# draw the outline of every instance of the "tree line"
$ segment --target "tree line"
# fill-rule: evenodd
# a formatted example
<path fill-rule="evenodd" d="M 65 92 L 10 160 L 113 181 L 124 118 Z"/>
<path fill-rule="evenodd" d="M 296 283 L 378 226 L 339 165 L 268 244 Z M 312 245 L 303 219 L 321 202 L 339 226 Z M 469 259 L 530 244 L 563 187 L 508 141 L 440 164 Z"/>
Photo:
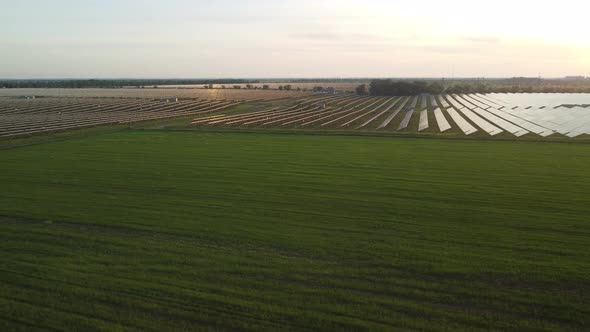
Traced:
<path fill-rule="evenodd" d="M 472 82 L 452 83 L 440 81 L 394 81 L 390 79 L 376 79 L 371 81 L 368 87 L 364 84 L 360 85 L 356 88 L 356 93 L 360 95 L 389 96 L 402 96 L 424 94 L 424 93 L 435 94 L 447 93 L 454 94 L 487 93 L 590 93 L 590 83 L 583 85 L 560 84 L 553 81 L 545 84 L 522 84 L 490 83 Z"/>

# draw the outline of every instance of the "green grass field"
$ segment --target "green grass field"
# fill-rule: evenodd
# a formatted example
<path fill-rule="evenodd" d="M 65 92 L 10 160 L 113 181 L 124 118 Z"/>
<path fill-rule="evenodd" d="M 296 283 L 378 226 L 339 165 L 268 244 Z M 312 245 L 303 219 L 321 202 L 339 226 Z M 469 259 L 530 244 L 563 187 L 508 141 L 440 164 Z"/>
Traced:
<path fill-rule="evenodd" d="M 491 330 L 538 331 L 582 331 L 590 329 L 590 146 L 583 144 L 272 134 L 221 133 L 142 130 L 117 132 L 0 150 L 0 331 L 122 330 L 153 331 L 174 330 L 388 330 L 453 331 Z"/>

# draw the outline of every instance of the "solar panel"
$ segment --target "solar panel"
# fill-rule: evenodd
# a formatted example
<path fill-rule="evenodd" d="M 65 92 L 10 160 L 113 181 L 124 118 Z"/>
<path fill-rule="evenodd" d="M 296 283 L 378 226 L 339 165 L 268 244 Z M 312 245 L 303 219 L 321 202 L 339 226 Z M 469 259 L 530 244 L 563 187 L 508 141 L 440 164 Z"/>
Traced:
<path fill-rule="evenodd" d="M 407 109 L 415 110 L 414 109 L 416 108 L 418 100 L 418 96 L 414 96 L 410 104 L 408 105 Z"/>
<path fill-rule="evenodd" d="M 413 113 L 414 113 L 414 109 L 409 109 L 408 111 L 407 109 L 405 116 L 399 126 L 398 129 L 399 130 L 407 128 L 410 121 Z"/>
<path fill-rule="evenodd" d="M 464 133 L 465 135 L 469 135 L 478 131 L 478 129 L 473 126 L 462 117 L 453 107 L 447 109 L 448 114 L 450 115 L 453 120 L 457 125 Z"/>
<path fill-rule="evenodd" d="M 386 118 L 383 122 L 377 129 L 381 129 L 387 126 L 393 119 L 404 107 L 409 99 L 409 97 L 404 97 L 404 98 L 398 105 L 391 115 Z"/>
<path fill-rule="evenodd" d="M 464 108 L 459 111 L 461 112 L 470 120 L 482 129 L 492 136 L 493 136 L 502 132 L 503 130 L 493 125 L 474 113 L 474 112 L 466 108 Z"/>
<path fill-rule="evenodd" d="M 420 112 L 419 125 L 418 131 L 422 131 L 426 129 L 428 129 L 429 125 L 428 120 L 427 110 L 423 110 Z"/>
<path fill-rule="evenodd" d="M 466 107 L 470 109 L 472 109 L 476 108 L 476 106 L 465 99 L 463 96 L 459 95 L 453 95 L 453 96 L 455 99 Z"/>
<path fill-rule="evenodd" d="M 435 96 L 431 95 L 430 96 L 430 108 L 431 110 L 435 110 L 435 109 L 439 108 L 439 106 L 436 100 Z"/>
<path fill-rule="evenodd" d="M 453 96 L 447 95 L 447 99 L 449 103 L 450 103 L 452 107 L 458 110 L 465 108 L 465 106 L 460 103 L 457 102 Z"/>
<path fill-rule="evenodd" d="M 420 109 L 428 109 L 428 104 L 430 95 L 428 94 L 422 94 L 421 96 L 421 100 Z"/>
<path fill-rule="evenodd" d="M 513 124 L 499 117 L 492 113 L 487 111 L 480 108 L 474 108 L 473 111 L 487 120 L 491 123 L 505 130 L 518 137 L 526 134 L 530 132 L 529 131 Z"/>
<path fill-rule="evenodd" d="M 486 111 L 488 111 L 521 127 L 533 133 L 541 135 L 541 134 L 546 132 L 548 129 L 544 127 L 538 125 L 534 123 L 510 113 L 500 110 L 494 108 L 490 108 Z"/>
<path fill-rule="evenodd" d="M 445 96 L 439 95 L 438 98 L 438 102 L 439 100 L 441 107 L 447 109 L 445 108 L 450 108 L 451 106 L 448 101 L 443 97 Z"/>
<path fill-rule="evenodd" d="M 400 99 L 398 98 L 400 97 L 394 97 L 396 98 L 390 106 L 389 106 L 384 110 L 374 116 L 362 124 L 355 128 L 356 129 L 358 129 L 364 127 L 372 122 L 387 112 L 393 108 Z"/>
<path fill-rule="evenodd" d="M 485 110 L 486 109 L 490 108 L 491 106 L 487 105 L 489 104 L 484 103 L 477 99 L 473 98 L 473 95 L 462 95 L 462 97 L 470 102 L 474 105 Z"/>
<path fill-rule="evenodd" d="M 435 118 L 439 128 L 440 133 L 441 132 L 443 132 L 447 130 L 451 129 L 451 126 L 445 118 L 441 109 L 435 109 L 434 112 Z"/>

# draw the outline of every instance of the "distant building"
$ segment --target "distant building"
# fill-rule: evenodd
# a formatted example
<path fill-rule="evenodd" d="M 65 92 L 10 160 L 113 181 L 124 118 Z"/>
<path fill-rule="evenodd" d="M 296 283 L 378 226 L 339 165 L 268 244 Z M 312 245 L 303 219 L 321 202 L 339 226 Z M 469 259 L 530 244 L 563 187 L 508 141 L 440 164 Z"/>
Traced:
<path fill-rule="evenodd" d="M 174 98 L 168 98 L 160 99 L 161 102 L 178 102 L 178 98 L 176 97 Z"/>
<path fill-rule="evenodd" d="M 35 96 L 19 96 L 18 99 L 29 100 L 35 99 Z"/>
<path fill-rule="evenodd" d="M 329 87 L 325 89 L 324 92 L 328 94 L 335 94 L 336 92 L 335 88 L 331 87 Z"/>

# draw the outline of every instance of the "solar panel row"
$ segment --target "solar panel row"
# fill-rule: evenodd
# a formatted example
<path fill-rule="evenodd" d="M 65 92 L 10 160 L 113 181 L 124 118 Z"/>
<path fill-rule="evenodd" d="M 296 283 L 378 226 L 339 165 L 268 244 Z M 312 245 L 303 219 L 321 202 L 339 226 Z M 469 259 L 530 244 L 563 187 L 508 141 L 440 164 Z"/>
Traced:
<path fill-rule="evenodd" d="M 408 109 L 406 112 L 404 117 L 398 128 L 398 130 L 406 129 L 407 128 L 412 116 L 414 112 L 414 109 Z"/>
<path fill-rule="evenodd" d="M 439 128 L 439 131 L 442 132 L 446 131 L 452 128 L 446 118 L 445 118 L 441 109 L 435 109 L 434 112 L 435 118 Z"/>
<path fill-rule="evenodd" d="M 427 110 L 423 110 L 420 112 L 418 132 L 419 131 L 422 131 L 428 129 L 429 125 L 428 120 Z"/>
<path fill-rule="evenodd" d="M 448 114 L 450 115 L 452 119 L 463 132 L 465 135 L 469 135 L 478 131 L 478 130 L 467 121 L 460 115 L 459 114 L 456 109 L 451 107 L 447 109 Z"/>
<path fill-rule="evenodd" d="M 408 102 L 409 98 L 410 97 L 405 97 L 402 101 L 398 103 L 398 105 L 392 114 L 387 117 L 377 129 L 382 129 L 388 126 L 390 123 L 395 117 L 404 107 Z"/>

